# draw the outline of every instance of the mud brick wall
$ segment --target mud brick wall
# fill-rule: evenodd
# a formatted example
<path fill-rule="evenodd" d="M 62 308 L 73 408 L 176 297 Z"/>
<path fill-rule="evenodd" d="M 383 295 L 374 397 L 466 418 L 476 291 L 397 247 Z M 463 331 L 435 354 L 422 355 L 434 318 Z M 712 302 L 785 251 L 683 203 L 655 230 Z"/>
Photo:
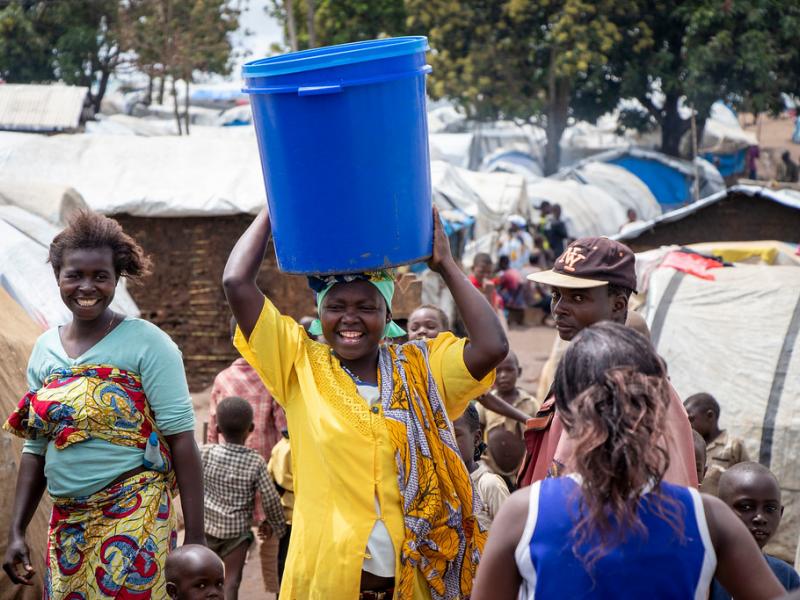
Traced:
<path fill-rule="evenodd" d="M 221 284 L 224 266 L 232 247 L 254 217 L 245 214 L 229 216 L 168 218 L 142 217 L 121 214 L 113 216 L 131 236 L 139 242 L 153 261 L 153 273 L 138 286 L 130 286 L 129 290 L 140 309 L 143 317 L 162 328 L 178 345 L 182 351 L 190 388 L 193 392 L 203 390 L 212 383 L 214 376 L 238 356 L 230 341 L 229 328 L 230 314 Z M 316 313 L 313 294 L 304 277 L 284 274 L 278 270 L 273 248 L 271 243 L 258 278 L 259 286 L 282 312 L 296 319 Z M 405 318 L 411 310 L 420 304 L 421 284 L 411 275 L 400 283 L 394 308 L 397 318 Z"/>
<path fill-rule="evenodd" d="M 660 224 L 635 238 L 623 241 L 635 252 L 645 251 L 665 245 L 676 245 L 720 241 L 740 241 L 773 240 L 797 243 L 800 239 L 800 211 L 765 198 L 753 197 L 739 193 L 732 193 L 727 197 L 680 220 Z"/>

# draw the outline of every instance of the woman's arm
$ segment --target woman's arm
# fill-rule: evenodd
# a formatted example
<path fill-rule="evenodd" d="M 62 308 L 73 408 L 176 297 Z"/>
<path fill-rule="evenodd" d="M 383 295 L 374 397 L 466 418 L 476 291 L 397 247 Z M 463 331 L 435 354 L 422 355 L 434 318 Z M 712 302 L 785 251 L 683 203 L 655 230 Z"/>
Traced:
<path fill-rule="evenodd" d="M 785 591 L 771 570 L 752 536 L 744 525 L 726 504 L 717 498 L 703 494 L 703 504 L 710 535 L 718 560 L 715 576 L 732 597 L 742 600 L 767 600 L 784 597 Z"/>
<path fill-rule="evenodd" d="M 477 380 L 481 380 L 493 370 L 505 357 L 508 351 L 508 343 L 506 335 L 494 310 L 480 291 L 474 287 L 456 263 L 452 256 L 449 243 L 439 217 L 438 210 L 434 207 L 434 233 L 433 254 L 428 264 L 431 269 L 440 274 L 452 294 L 469 336 L 469 340 L 464 349 L 464 362 L 471 375 Z"/>
<path fill-rule="evenodd" d="M 194 431 L 186 431 L 177 434 L 164 436 L 170 448 L 183 510 L 185 526 L 185 535 L 184 544 L 198 544 L 205 545 L 204 518 L 202 463 L 194 437 Z"/>
<path fill-rule="evenodd" d="M 472 600 L 513 600 L 517 598 L 521 580 L 514 554 L 525 527 L 531 488 L 529 487 L 513 493 L 503 504 L 493 522 L 483 555 L 481 559 L 472 595 Z"/>
<path fill-rule="evenodd" d="M 491 392 L 487 393 L 477 398 L 477 401 L 487 409 L 499 414 L 505 417 L 510 418 L 525 424 L 534 415 L 528 415 L 519 410 Z"/>
<path fill-rule="evenodd" d="M 264 296 L 257 286 L 256 279 L 260 266 L 263 262 L 271 232 L 271 225 L 266 207 L 258 215 L 240 238 L 232 250 L 223 273 L 223 286 L 227 299 L 238 325 L 245 337 L 249 338 L 257 322 L 264 303 Z"/>
<path fill-rule="evenodd" d="M 14 505 L 8 536 L 8 543 L 3 563 L 3 568 L 14 584 L 33 585 L 32 578 L 35 573 L 29 557 L 29 551 L 25 538 L 25 532 L 38 506 L 46 486 L 46 479 L 44 473 L 45 457 L 27 452 L 22 454 L 17 480 Z M 18 568 L 21 564 L 24 571 L 20 573 Z"/>

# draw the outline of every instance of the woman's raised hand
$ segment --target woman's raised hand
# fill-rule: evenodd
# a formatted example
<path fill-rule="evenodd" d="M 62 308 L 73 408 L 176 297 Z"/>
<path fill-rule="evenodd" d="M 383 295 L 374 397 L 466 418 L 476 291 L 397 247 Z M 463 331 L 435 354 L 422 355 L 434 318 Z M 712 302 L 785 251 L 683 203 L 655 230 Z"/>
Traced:
<path fill-rule="evenodd" d="M 432 255 L 427 264 L 431 270 L 441 273 L 443 266 L 449 262 L 454 262 L 448 238 L 444 231 L 444 228 L 440 218 L 438 208 L 434 206 L 433 211 L 433 223 L 434 227 L 433 244 L 433 250 Z"/>

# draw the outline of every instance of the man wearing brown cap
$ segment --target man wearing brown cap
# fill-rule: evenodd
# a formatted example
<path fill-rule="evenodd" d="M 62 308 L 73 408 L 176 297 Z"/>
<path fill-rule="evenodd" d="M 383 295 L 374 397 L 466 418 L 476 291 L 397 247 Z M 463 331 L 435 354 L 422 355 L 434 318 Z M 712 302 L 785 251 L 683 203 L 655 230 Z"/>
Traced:
<path fill-rule="evenodd" d="M 556 261 L 552 270 L 534 273 L 527 277 L 533 281 L 551 286 L 552 290 L 551 310 L 560 338 L 568 343 L 583 329 L 595 323 L 607 320 L 625 324 L 628 311 L 628 299 L 636 288 L 635 257 L 627 246 L 607 238 L 593 237 L 579 239 L 570 244 Z M 519 474 L 519 483 L 521 487 L 549 476 L 557 476 L 569 471 L 573 463 L 574 453 L 571 441 L 563 432 L 563 428 L 555 407 L 554 397 L 550 394 L 535 417 L 527 422 L 525 434 L 527 453 Z M 676 392 L 672 390 L 670 405 L 665 423 L 667 452 L 671 461 L 663 479 L 673 484 L 696 487 L 698 483 L 695 466 L 693 436 L 687 414 Z"/>

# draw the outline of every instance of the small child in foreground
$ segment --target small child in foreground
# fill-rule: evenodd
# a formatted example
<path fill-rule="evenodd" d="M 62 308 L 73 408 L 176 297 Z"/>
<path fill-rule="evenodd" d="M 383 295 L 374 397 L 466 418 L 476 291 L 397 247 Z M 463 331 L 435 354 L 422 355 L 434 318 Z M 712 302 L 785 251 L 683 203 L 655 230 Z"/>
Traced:
<path fill-rule="evenodd" d="M 719 482 L 719 498 L 728 505 L 746 526 L 762 550 L 777 530 L 783 513 L 780 485 L 773 473 L 761 464 L 753 462 L 742 462 L 731 467 L 721 475 Z M 765 560 L 779 581 L 788 592 L 800 588 L 800 576 L 788 563 L 764 553 Z M 730 596 L 715 579 L 711 588 L 710 600 L 731 600 Z"/>
<path fill-rule="evenodd" d="M 224 588 L 225 571 L 223 562 L 215 553 L 205 546 L 194 544 L 190 544 L 179 547 L 168 555 L 165 566 L 166 590 L 169 597 L 173 600 L 219 599 L 225 599 Z"/>
<path fill-rule="evenodd" d="M 503 503 L 510 494 L 508 487 L 502 478 L 491 471 L 487 465 L 480 459 L 484 447 L 478 412 L 474 405 L 470 403 L 462 416 L 453 423 L 457 444 L 474 486 L 482 499 L 482 510 L 476 514 L 480 526 L 485 530 L 489 529 L 494 518 Z"/>
<path fill-rule="evenodd" d="M 247 552 L 254 539 L 251 529 L 256 491 L 260 493 L 265 519 L 259 529 L 261 536 L 279 538 L 285 533 L 286 526 L 280 498 L 268 473 L 267 464 L 263 457 L 254 450 L 246 447 L 244 443 L 254 429 L 252 406 L 245 400 L 238 397 L 229 397 L 222 400 L 217 407 L 217 428 L 226 441 L 221 444 L 203 446 L 201 450 L 205 491 L 205 529 L 208 547 L 219 555 L 225 563 L 225 597 L 229 600 L 236 600 Z"/>

